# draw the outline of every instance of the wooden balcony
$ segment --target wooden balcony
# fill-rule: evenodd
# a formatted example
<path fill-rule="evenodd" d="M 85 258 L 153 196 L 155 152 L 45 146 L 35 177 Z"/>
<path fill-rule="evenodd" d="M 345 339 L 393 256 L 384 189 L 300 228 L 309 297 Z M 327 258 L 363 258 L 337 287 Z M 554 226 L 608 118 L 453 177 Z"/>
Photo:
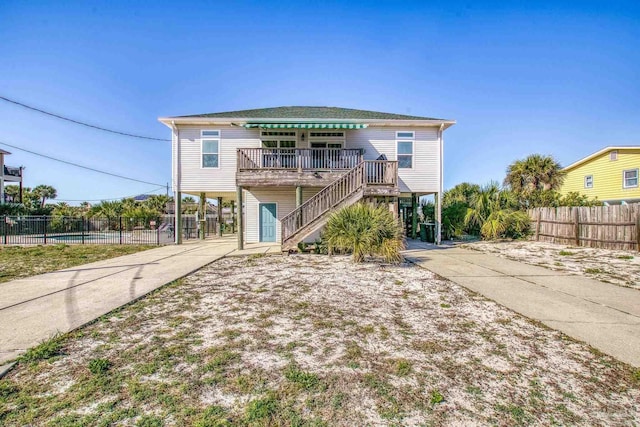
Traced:
<path fill-rule="evenodd" d="M 363 151 L 359 149 L 285 148 L 278 149 L 266 148 L 246 148 L 237 150 L 237 166 L 236 181 L 239 186 L 291 186 L 324 187 L 339 178 L 347 171 L 353 168 L 363 161 Z"/>

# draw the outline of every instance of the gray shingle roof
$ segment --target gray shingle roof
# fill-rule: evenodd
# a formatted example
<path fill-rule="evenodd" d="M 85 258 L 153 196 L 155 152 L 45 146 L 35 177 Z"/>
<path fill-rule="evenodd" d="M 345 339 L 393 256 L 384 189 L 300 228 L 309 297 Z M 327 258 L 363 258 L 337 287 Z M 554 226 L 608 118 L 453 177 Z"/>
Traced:
<path fill-rule="evenodd" d="M 182 116 L 177 116 L 181 118 L 216 118 L 265 119 L 351 119 L 374 120 L 378 119 L 383 120 L 445 120 L 435 118 L 419 116 L 405 115 L 372 111 L 333 107 L 293 106 L 279 107 L 256 109 L 234 111 Z"/>

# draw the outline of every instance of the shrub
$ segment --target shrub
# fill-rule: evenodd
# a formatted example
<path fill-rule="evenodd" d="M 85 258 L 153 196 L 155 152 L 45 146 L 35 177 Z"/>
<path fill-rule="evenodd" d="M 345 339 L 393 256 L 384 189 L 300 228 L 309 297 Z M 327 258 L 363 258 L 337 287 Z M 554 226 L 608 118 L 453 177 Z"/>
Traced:
<path fill-rule="evenodd" d="M 531 233 L 530 228 L 531 221 L 529 216 L 526 212 L 520 211 L 513 211 L 505 209 L 492 212 L 482 225 L 481 230 L 482 237 L 489 240 L 503 238 L 511 238 L 516 239 L 525 237 Z"/>
<path fill-rule="evenodd" d="M 352 253 L 354 262 L 362 262 L 367 254 L 380 256 L 389 262 L 399 262 L 402 258 L 399 252 L 404 249 L 404 244 L 401 226 L 388 209 L 382 206 L 378 207 L 373 207 L 367 204 L 359 203 L 342 209 L 332 214 L 327 223 L 322 238 L 326 242 L 329 252 L 342 251 Z"/>

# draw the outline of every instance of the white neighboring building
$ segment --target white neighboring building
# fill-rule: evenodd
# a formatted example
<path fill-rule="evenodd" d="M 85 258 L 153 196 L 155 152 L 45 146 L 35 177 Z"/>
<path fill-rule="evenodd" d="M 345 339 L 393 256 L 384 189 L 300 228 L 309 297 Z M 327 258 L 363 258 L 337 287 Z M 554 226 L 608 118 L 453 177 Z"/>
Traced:
<path fill-rule="evenodd" d="M 7 201 L 5 194 L 5 184 L 8 182 L 14 183 L 12 182 L 22 183 L 22 167 L 13 167 L 5 165 L 5 156 L 11 154 L 10 152 L 0 149 L 0 170 L 2 173 L 0 176 L 0 203 L 6 203 Z"/>

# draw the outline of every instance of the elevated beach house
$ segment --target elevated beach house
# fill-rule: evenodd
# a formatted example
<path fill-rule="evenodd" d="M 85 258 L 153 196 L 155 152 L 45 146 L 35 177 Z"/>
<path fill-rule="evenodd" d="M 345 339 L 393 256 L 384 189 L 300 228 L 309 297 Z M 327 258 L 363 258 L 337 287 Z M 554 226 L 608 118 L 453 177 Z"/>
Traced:
<path fill-rule="evenodd" d="M 332 107 L 278 107 L 270 108 L 160 118 L 172 131 L 172 183 L 177 202 L 185 194 L 233 202 L 237 208 L 238 242 L 240 248 L 247 242 L 274 242 L 282 244 L 283 250 L 295 248 L 300 241 L 312 241 L 318 236 L 331 211 L 364 200 L 385 204 L 405 222 L 409 234 L 415 236 L 418 197 L 435 194 L 436 208 L 436 224 L 440 223 L 440 204 L 442 189 L 443 131 L 455 123 L 451 120 Z M 176 242 L 180 244 L 182 233 L 176 233 Z M 438 226 L 435 238 L 440 238 Z M 180 217 L 176 228 L 180 229 Z"/>

